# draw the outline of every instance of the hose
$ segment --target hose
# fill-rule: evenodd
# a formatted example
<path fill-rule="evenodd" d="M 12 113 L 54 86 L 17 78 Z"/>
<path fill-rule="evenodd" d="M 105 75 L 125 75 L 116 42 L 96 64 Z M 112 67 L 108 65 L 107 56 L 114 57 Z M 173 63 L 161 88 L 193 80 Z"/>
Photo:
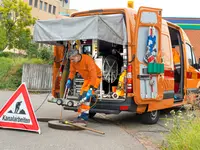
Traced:
<path fill-rule="evenodd" d="M 51 86 L 54 86 L 58 78 L 59 72 L 59 71 L 62 67 L 64 63 L 65 58 L 67 53 L 67 50 L 65 50 L 65 51 L 62 61 L 61 59 L 62 64 L 61 64 L 59 69 L 58 70 L 54 84 Z M 51 90 L 47 95 L 46 97 L 40 105 L 35 111 L 35 113 L 40 109 L 47 99 L 49 95 L 50 93 L 51 95 Z"/>

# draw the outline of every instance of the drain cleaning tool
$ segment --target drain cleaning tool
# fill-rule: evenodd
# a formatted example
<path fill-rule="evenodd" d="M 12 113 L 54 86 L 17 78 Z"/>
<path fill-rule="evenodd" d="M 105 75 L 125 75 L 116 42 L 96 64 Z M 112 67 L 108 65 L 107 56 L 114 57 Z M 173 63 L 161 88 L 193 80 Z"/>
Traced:
<path fill-rule="evenodd" d="M 155 82 L 154 81 L 152 75 L 150 75 L 150 79 L 149 83 L 151 87 L 151 92 L 152 98 L 156 98 L 154 96 L 154 91 L 153 87 Z"/>
<path fill-rule="evenodd" d="M 145 90 L 145 98 L 149 97 L 146 95 L 148 95 L 147 90 L 147 86 L 146 81 L 149 79 L 144 78 L 144 84 L 145 88 L 144 86 Z"/>
<path fill-rule="evenodd" d="M 63 95 L 63 99 L 62 100 L 60 99 L 57 100 L 57 104 L 60 105 L 64 104 L 63 103 L 63 100 L 66 98 L 68 98 L 69 91 L 68 87 L 67 89 L 66 87 Z M 62 120 L 62 116 L 63 106 L 61 106 L 60 119 L 61 120 Z M 58 102 L 59 101 L 61 102 Z M 59 104 L 59 103 L 60 103 L 61 104 Z"/>
<path fill-rule="evenodd" d="M 78 125 L 70 122 L 66 120 L 64 122 L 62 119 L 62 114 L 61 112 L 60 122 L 68 125 L 73 126 L 78 128 L 87 130 L 97 133 L 104 135 L 105 133 L 94 129 L 83 126 Z M 68 93 L 69 89 L 65 90 L 65 92 L 63 98 L 68 97 Z M 82 102 L 83 103 L 85 99 L 83 97 Z M 91 106 L 94 107 L 94 105 L 95 105 L 97 101 L 94 103 L 95 104 Z M 91 102 L 91 97 L 90 100 Z M 62 113 L 62 110 L 61 111 Z"/>
<path fill-rule="evenodd" d="M 77 125 L 68 121 L 63 121 L 63 123 L 73 126 L 79 128 L 91 131 L 97 133 L 104 135 L 105 133 L 94 129 L 82 126 Z"/>

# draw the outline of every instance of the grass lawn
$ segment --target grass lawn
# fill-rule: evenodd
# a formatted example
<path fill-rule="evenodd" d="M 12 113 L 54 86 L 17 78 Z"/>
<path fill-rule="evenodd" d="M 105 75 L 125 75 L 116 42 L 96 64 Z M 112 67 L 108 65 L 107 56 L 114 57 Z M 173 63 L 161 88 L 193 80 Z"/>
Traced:
<path fill-rule="evenodd" d="M 0 89 L 12 90 L 16 90 L 19 85 L 21 84 L 22 72 L 22 68 L 24 63 L 39 64 L 44 64 L 45 62 L 44 60 L 35 58 L 31 59 L 20 57 L 0 57 Z"/>
<path fill-rule="evenodd" d="M 189 112 L 189 111 L 185 114 L 188 116 L 184 117 L 181 117 L 184 115 L 174 115 L 173 122 L 174 122 L 173 125 L 174 125 L 172 129 L 171 129 L 169 133 L 166 137 L 167 145 L 163 147 L 163 149 L 168 150 L 200 150 L 200 118 L 199 107 L 197 110 Z"/>

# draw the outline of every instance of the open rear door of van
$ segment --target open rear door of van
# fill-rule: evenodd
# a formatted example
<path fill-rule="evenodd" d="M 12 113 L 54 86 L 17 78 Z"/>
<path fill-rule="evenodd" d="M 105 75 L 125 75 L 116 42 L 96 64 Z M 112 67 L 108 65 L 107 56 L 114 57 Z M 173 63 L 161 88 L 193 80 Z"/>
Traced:
<path fill-rule="evenodd" d="M 138 104 L 147 104 L 151 101 L 155 101 L 163 99 L 163 91 L 164 69 L 164 64 L 161 57 L 161 37 L 162 15 L 162 10 L 157 8 L 141 7 L 140 6 L 136 19 L 136 23 L 135 34 L 136 36 L 134 41 L 135 49 L 135 59 L 134 63 L 135 68 L 134 75 L 137 78 L 134 78 L 134 88 L 135 102 Z"/>

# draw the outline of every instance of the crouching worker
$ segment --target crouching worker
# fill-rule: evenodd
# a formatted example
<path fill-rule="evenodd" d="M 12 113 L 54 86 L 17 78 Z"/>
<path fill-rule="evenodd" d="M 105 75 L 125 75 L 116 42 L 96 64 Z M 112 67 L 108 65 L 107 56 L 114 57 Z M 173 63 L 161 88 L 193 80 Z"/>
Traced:
<path fill-rule="evenodd" d="M 172 49 L 173 54 L 174 68 L 175 72 L 174 70 L 175 79 L 174 92 L 177 93 L 179 92 L 179 86 L 181 78 L 180 74 L 181 72 L 180 57 L 180 56 L 176 49 L 175 50 L 175 46 L 173 46 Z"/>
<path fill-rule="evenodd" d="M 78 118 L 75 119 L 74 122 L 78 122 L 87 123 L 88 117 L 89 117 L 90 103 L 91 98 L 95 91 L 99 86 L 101 81 L 101 76 L 102 76 L 100 68 L 96 65 L 93 59 L 89 56 L 85 54 L 78 54 L 80 53 L 76 50 L 71 50 L 68 56 L 70 60 L 70 71 L 68 79 L 66 84 L 66 88 L 70 88 L 71 86 L 72 81 L 77 71 L 79 73 L 84 80 L 84 82 L 81 88 L 79 99 L 80 100 L 84 99 L 85 97 L 85 101 L 79 106 L 78 111 Z"/>

